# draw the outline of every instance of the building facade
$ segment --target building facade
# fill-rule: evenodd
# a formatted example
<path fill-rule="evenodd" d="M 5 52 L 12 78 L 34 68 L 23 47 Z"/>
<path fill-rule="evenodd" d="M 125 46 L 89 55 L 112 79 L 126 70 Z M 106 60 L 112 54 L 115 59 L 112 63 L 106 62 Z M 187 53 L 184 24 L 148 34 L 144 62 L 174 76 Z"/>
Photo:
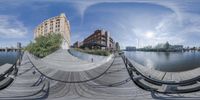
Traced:
<path fill-rule="evenodd" d="M 70 26 L 69 22 L 66 17 L 64 13 L 62 13 L 58 16 L 56 16 L 48 19 L 44 21 L 35 28 L 34 33 L 34 39 L 40 36 L 44 36 L 48 34 L 54 33 L 57 34 L 61 34 L 63 37 L 63 42 L 61 47 L 64 49 L 69 49 L 70 45 L 70 34 L 71 36 L 70 30 Z"/>
<path fill-rule="evenodd" d="M 183 45 L 170 45 L 170 49 L 177 50 L 178 51 L 182 51 L 183 49 Z"/>
<path fill-rule="evenodd" d="M 83 47 L 86 47 L 91 49 L 95 49 L 110 50 L 114 50 L 115 48 L 115 41 L 111 37 L 109 32 L 104 30 L 97 30 L 95 31 L 94 32 L 94 33 L 83 40 Z"/>

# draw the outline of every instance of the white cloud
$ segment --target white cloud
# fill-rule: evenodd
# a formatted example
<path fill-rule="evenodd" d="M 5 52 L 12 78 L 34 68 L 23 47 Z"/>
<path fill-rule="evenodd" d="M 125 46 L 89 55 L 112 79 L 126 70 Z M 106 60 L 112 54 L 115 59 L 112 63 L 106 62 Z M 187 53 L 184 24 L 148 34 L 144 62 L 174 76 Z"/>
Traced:
<path fill-rule="evenodd" d="M 187 32 L 200 32 L 200 14 L 197 14 L 185 13 L 184 16 L 185 14 L 183 22 L 184 31 Z"/>
<path fill-rule="evenodd" d="M 12 16 L 0 15 L 0 38 L 6 38 L 4 39 L 13 38 L 21 38 L 25 37 L 25 36 L 28 32 L 26 28 L 23 24 L 23 23 L 16 19 L 16 17 Z"/>
<path fill-rule="evenodd" d="M 181 21 L 178 19 L 176 15 L 174 15 L 174 14 L 167 17 L 159 23 L 157 27 L 155 28 L 158 33 L 162 33 L 157 37 L 159 40 L 164 40 L 169 41 L 173 43 L 173 42 L 177 44 L 179 43 L 182 44 L 189 44 L 187 43 L 193 40 L 198 40 L 196 39 L 200 37 L 200 16 L 199 14 L 189 13 L 184 13 L 182 12 L 182 19 Z"/>
<path fill-rule="evenodd" d="M 96 4 L 103 3 L 107 2 L 108 3 L 118 2 L 147 3 L 158 5 L 168 8 L 174 12 L 174 15 L 168 16 L 158 24 L 155 28 L 155 30 L 149 30 L 155 32 L 155 36 L 151 39 L 145 38 L 144 33 L 148 30 L 142 30 L 137 27 L 132 28 L 131 26 L 127 27 L 126 24 L 127 23 L 121 24 L 122 20 L 118 23 L 120 27 L 123 31 L 119 33 L 124 34 L 124 38 L 120 37 L 117 38 L 122 40 L 123 44 L 130 44 L 130 43 L 134 45 L 136 44 L 135 40 L 139 39 L 140 43 L 140 44 L 145 45 L 158 43 L 156 41 L 162 42 L 169 41 L 174 41 L 175 39 L 176 43 L 179 43 L 183 42 L 188 38 L 185 36 L 191 35 L 195 35 L 193 34 L 200 35 L 196 32 L 200 32 L 200 16 L 198 15 L 187 14 L 185 13 L 191 6 L 189 2 L 179 2 L 175 0 L 173 1 L 168 1 L 148 0 L 119 0 L 115 1 L 111 0 L 90 0 L 86 1 L 76 0 L 55 0 L 45 0 L 40 2 L 72 2 L 74 7 L 76 7 L 80 15 L 81 15 L 82 21 L 84 20 L 84 16 L 85 12 L 88 8 L 89 7 Z M 8 20 L 14 19 L 10 17 L 4 20 L 3 21 L 1 15 L 0 18 L 0 38 L 4 37 L 5 38 L 14 38 L 23 37 L 26 35 L 27 31 L 23 24 L 14 18 L 15 19 L 14 23 Z M 71 37 L 74 38 L 71 40 L 76 40 L 80 38 L 79 36 L 75 36 Z M 15 5 L 27 2 L 26 0 L 23 0 L 19 3 L 18 1 Z M 132 24 L 136 24 L 135 20 L 134 23 Z M 108 10 L 110 9 L 105 9 Z"/>
<path fill-rule="evenodd" d="M 153 45 L 153 46 L 159 43 L 166 43 L 164 42 L 168 41 L 172 44 L 181 44 L 186 41 L 182 38 L 183 33 L 179 31 L 181 31 L 183 25 L 182 24 L 178 18 L 178 16 L 174 13 L 168 15 L 164 17 L 163 17 L 159 20 L 153 21 L 153 20 L 151 21 L 158 24 L 152 27 L 151 26 L 151 30 L 147 30 L 143 28 L 139 27 L 135 27 L 131 29 L 131 32 L 135 34 L 135 38 L 137 38 L 139 42 L 139 46 L 141 47 L 149 45 Z"/>

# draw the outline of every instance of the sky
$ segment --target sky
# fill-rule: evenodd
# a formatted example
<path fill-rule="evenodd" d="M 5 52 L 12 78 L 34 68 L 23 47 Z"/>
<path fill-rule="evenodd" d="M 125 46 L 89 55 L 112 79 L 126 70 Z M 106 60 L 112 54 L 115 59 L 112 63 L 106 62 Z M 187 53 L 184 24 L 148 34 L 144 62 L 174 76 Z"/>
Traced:
<path fill-rule="evenodd" d="M 81 41 L 85 38 L 91 34 L 97 29 L 103 29 L 109 31 L 114 40 L 119 43 L 122 48 L 124 48 L 127 46 L 132 46 L 141 47 L 151 45 L 155 45 L 159 43 L 164 43 L 168 41 L 171 44 L 182 44 L 185 46 L 200 46 L 200 0 L 0 0 L 0 47 L 11 46 L 16 46 L 17 42 L 21 42 L 25 46 L 33 40 L 33 31 L 36 26 L 46 19 L 56 16 L 64 12 L 69 20 L 71 29 L 71 45 L 76 41 Z"/>

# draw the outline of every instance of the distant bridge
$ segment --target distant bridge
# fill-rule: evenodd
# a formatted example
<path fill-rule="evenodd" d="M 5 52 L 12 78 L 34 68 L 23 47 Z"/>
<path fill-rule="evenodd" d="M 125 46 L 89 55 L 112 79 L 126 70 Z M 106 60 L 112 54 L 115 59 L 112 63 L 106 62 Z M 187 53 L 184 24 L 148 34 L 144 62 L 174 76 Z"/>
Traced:
<path fill-rule="evenodd" d="M 15 52 L 19 50 L 21 50 L 21 48 L 0 48 L 0 52 Z"/>
<path fill-rule="evenodd" d="M 21 43 L 18 42 L 17 45 L 17 47 L 8 47 L 0 48 L 0 52 L 15 52 L 21 50 Z"/>

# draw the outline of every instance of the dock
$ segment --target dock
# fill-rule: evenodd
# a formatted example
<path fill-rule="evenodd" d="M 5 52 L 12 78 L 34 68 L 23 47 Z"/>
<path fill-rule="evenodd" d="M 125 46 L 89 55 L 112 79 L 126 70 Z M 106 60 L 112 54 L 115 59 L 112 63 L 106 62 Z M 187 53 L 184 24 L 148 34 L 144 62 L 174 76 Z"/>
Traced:
<path fill-rule="evenodd" d="M 124 62 L 131 78 L 132 78 L 132 81 L 138 85 L 140 87 L 148 91 L 153 91 L 158 93 L 169 94 L 189 93 L 200 91 L 200 83 L 199 85 L 200 76 L 198 73 L 200 69 L 200 68 L 195 68 L 197 69 L 181 72 L 162 72 L 157 70 L 146 68 L 133 60 L 128 58 L 123 55 Z M 142 77 L 139 79 L 135 79 L 135 77 L 139 77 L 138 76 Z"/>
<path fill-rule="evenodd" d="M 0 90 L 0 99 L 6 100 L 25 99 L 48 99 L 56 100 L 54 99 L 65 100 L 67 99 L 72 100 L 89 100 L 87 99 L 94 100 L 130 100 L 134 99 L 139 100 L 170 99 L 194 99 L 199 98 L 200 92 L 196 90 L 191 92 L 191 90 L 200 89 L 198 88 L 199 82 L 192 84 L 182 84 L 183 86 L 177 86 L 177 84 L 168 84 L 157 82 L 159 83 L 153 82 L 156 80 L 148 80 L 149 76 L 141 72 L 132 65 L 127 64 L 127 63 L 121 55 L 116 54 L 112 59 L 105 63 L 95 67 L 90 67 L 96 64 L 83 61 L 70 55 L 67 51 L 61 50 L 50 55 L 45 58 L 41 59 L 35 57 L 26 52 L 24 54 L 20 66 L 17 66 L 18 72 L 11 85 L 7 88 Z M 168 73 L 155 73 L 161 81 L 173 82 L 174 76 Z M 172 90 L 174 89 L 180 92 L 184 92 L 186 89 L 190 92 L 186 93 L 180 93 L 166 94 Z M 70 68 L 70 66 L 73 67 L 79 66 L 76 68 L 87 67 L 86 69 L 83 68 L 83 70 L 79 69 Z M 63 66 L 58 67 L 54 62 L 58 62 Z M 68 57 L 67 61 L 65 61 L 65 57 Z M 56 56 L 56 58 L 52 58 L 50 57 Z M 61 68 L 65 68 L 65 70 L 61 70 Z M 68 66 L 70 69 L 66 70 Z M 61 54 L 65 52 L 67 54 Z M 153 76 L 150 77 L 154 79 Z M 165 92 L 167 93 L 160 93 Z"/>

